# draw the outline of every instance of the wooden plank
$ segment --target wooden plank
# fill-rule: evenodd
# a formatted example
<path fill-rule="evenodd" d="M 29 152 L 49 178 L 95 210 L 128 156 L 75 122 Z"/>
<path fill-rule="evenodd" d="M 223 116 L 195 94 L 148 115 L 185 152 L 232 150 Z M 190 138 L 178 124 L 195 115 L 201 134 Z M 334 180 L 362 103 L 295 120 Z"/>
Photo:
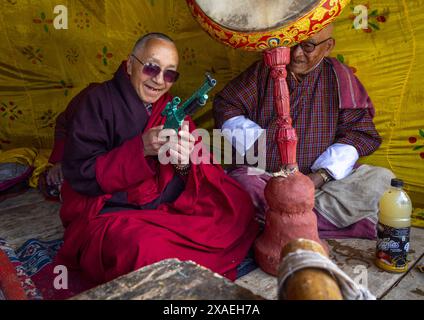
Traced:
<path fill-rule="evenodd" d="M 417 265 L 424 265 L 424 255 L 413 268 L 393 287 L 389 291 L 382 299 L 385 300 L 424 300 L 424 273 L 418 270 Z"/>
<path fill-rule="evenodd" d="M 15 249 L 19 248 L 24 242 L 32 238 L 43 240 L 55 240 L 63 237 L 64 230 L 59 215 L 60 203 L 46 201 L 24 205 L 18 207 L 14 207 L 0 211 L 0 237 L 6 239 L 9 245 Z"/>
<path fill-rule="evenodd" d="M 167 259 L 151 265 L 147 266 L 80 294 L 72 298 L 74 300 L 147 300 L 151 299 L 162 300 L 258 300 L 262 298 L 228 280 L 218 274 L 191 261 L 181 261 L 177 259 Z"/>
<path fill-rule="evenodd" d="M 264 272 L 259 268 L 258 268 L 244 276 L 236 280 L 235 283 L 242 287 L 243 287 L 251 291 L 255 294 L 269 300 L 277 300 L 277 278 L 270 275 Z"/>
<path fill-rule="evenodd" d="M 8 198 L 3 201 L 0 201 L 0 211 L 18 207 L 21 206 L 31 204 L 42 202 L 46 201 L 45 200 L 41 193 L 38 190 L 34 189 L 29 189 L 29 190 L 22 194 L 15 196 L 11 198 Z"/>
<path fill-rule="evenodd" d="M 353 279 L 362 284 L 367 285 L 370 290 L 378 299 L 395 284 L 404 274 L 389 273 L 378 268 L 374 265 L 374 260 L 376 241 L 363 239 L 339 239 L 337 240 L 327 240 L 330 250 L 330 257 L 337 265 Z M 259 268 L 252 272 L 238 279 L 236 283 L 267 299 L 277 299 L 277 293 L 275 289 L 277 284 L 276 278 L 264 273 Z M 411 244 L 409 257 L 412 265 L 424 254 L 424 229 L 411 228 Z M 360 272 L 366 272 L 365 276 Z"/>

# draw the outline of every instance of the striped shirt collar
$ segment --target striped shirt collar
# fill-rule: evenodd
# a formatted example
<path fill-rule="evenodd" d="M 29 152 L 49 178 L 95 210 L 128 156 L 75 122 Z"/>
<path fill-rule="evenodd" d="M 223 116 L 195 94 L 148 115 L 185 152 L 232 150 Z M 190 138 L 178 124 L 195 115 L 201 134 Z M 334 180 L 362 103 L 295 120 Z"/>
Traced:
<path fill-rule="evenodd" d="M 144 104 L 144 105 L 149 116 L 151 115 L 152 111 L 152 104 Z"/>

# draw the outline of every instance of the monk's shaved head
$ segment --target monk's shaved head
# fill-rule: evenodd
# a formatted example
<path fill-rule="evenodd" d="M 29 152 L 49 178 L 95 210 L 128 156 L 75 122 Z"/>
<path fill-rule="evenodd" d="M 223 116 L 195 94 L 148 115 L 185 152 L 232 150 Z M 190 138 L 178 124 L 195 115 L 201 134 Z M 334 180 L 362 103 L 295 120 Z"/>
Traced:
<path fill-rule="evenodd" d="M 146 45 L 150 40 L 155 39 L 161 39 L 169 42 L 174 43 L 173 39 L 168 36 L 165 34 L 157 32 L 156 32 L 146 34 L 145 35 L 138 39 L 133 48 L 132 53 L 134 54 L 138 53 L 139 50 L 144 49 Z"/>

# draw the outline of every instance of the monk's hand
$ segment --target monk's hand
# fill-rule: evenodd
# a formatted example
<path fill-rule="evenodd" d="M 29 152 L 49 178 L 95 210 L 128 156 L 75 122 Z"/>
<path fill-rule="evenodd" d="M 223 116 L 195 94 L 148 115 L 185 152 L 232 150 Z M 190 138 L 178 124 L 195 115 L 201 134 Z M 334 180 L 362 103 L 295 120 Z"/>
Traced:
<path fill-rule="evenodd" d="M 194 148 L 195 141 L 195 137 L 189 132 L 189 126 L 185 123 L 182 127 L 178 134 L 177 139 L 170 139 L 170 148 L 169 150 L 171 159 L 171 163 L 179 165 L 188 165 L 190 162 L 190 156 Z"/>
<path fill-rule="evenodd" d="M 318 173 L 311 173 L 307 175 L 312 181 L 314 183 L 315 189 L 317 189 L 321 187 L 324 183 L 324 180 L 322 176 Z"/>
<path fill-rule="evenodd" d="M 61 185 L 63 182 L 63 174 L 62 169 L 60 161 L 59 163 L 57 163 L 47 171 L 46 180 L 47 184 L 51 186 L 54 185 Z"/>
<path fill-rule="evenodd" d="M 163 125 L 162 125 L 150 128 L 147 132 L 142 135 L 142 139 L 144 147 L 144 155 L 147 156 L 157 156 L 160 148 L 168 141 L 159 136 L 163 128 Z"/>

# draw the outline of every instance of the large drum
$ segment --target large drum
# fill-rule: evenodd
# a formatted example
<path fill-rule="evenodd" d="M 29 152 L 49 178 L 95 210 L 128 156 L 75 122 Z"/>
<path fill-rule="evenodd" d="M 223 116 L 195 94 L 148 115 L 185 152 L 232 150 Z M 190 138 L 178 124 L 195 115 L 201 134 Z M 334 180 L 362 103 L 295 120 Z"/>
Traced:
<path fill-rule="evenodd" d="M 350 0 L 230 0 L 186 0 L 193 15 L 203 28 L 214 38 L 223 43 L 232 47 L 252 51 L 261 51 L 265 49 L 282 46 L 289 47 L 306 39 L 332 22 L 341 12 Z"/>

